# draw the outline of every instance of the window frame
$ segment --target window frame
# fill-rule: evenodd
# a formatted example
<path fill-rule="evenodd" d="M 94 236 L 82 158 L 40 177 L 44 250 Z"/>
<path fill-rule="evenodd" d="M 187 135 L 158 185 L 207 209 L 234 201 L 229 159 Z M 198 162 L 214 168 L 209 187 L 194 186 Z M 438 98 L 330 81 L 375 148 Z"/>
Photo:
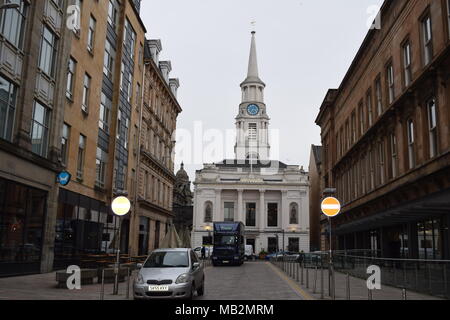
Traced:
<path fill-rule="evenodd" d="M 435 97 L 430 97 L 426 102 L 427 120 L 428 124 L 429 146 L 429 154 L 430 158 L 435 158 L 439 154 L 438 133 L 438 121 L 437 106 L 437 102 Z M 431 110 L 431 105 L 433 107 Z M 432 110 L 434 112 L 432 115 Z"/>

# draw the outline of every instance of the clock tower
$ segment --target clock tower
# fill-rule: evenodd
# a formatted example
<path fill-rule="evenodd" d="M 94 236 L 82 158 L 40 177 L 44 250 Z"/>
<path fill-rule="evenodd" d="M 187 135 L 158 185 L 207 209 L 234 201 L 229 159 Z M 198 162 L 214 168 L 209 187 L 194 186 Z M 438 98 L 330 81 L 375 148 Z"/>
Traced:
<path fill-rule="evenodd" d="M 235 147 L 236 160 L 270 160 L 270 150 L 268 129 L 270 119 L 266 112 L 266 106 L 264 102 L 264 95 L 265 83 L 259 78 L 256 47 L 255 33 L 253 30 L 252 34 L 250 54 L 247 78 L 241 84 L 242 98 L 242 102 L 239 107 L 239 113 L 236 118 L 236 127 L 237 139 Z"/>

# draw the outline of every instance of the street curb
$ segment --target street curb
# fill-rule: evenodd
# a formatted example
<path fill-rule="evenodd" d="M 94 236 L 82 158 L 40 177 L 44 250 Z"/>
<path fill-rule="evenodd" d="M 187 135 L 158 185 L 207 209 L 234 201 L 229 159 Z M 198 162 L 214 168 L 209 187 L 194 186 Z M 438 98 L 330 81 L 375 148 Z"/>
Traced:
<path fill-rule="evenodd" d="M 266 262 L 266 266 L 267 265 L 281 278 L 288 283 L 289 286 L 301 296 L 306 300 L 316 300 L 315 298 L 308 293 L 303 290 L 298 284 L 298 283 L 293 280 L 279 270 L 269 262 Z"/>

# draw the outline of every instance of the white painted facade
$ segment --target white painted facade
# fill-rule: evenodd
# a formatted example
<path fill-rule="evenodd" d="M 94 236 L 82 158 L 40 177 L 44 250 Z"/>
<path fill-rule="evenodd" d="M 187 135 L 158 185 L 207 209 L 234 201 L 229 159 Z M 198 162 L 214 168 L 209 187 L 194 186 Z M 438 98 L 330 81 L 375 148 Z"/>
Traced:
<path fill-rule="evenodd" d="M 274 252 L 278 250 L 285 250 L 309 252 L 309 183 L 307 173 L 297 165 L 292 166 L 276 161 L 270 161 L 269 128 L 269 120 L 264 99 L 265 84 L 259 78 L 256 53 L 255 33 L 253 31 L 251 45 L 248 74 L 246 80 L 241 84 L 242 94 L 242 101 L 236 121 L 237 139 L 235 147 L 235 160 L 228 160 L 215 164 L 206 164 L 202 170 L 197 171 L 194 184 L 194 209 L 192 243 L 194 248 L 203 245 L 212 234 L 213 222 L 230 221 L 242 221 L 246 226 L 246 243 L 254 246 L 256 255 L 263 250 L 267 252 Z"/>

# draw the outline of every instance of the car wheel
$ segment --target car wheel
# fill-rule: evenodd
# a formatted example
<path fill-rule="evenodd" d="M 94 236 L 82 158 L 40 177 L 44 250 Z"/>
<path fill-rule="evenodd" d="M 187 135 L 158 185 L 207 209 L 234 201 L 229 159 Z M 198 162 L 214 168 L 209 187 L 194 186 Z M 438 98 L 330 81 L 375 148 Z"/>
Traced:
<path fill-rule="evenodd" d="M 192 283 L 191 287 L 191 291 L 189 299 L 192 300 L 194 299 L 196 290 L 195 287 L 195 283 Z"/>
<path fill-rule="evenodd" d="M 205 284 L 204 286 L 204 280 L 202 286 L 198 289 L 197 290 L 197 295 L 199 296 L 203 296 L 204 294 L 204 290 L 205 292 L 204 288 Z"/>

